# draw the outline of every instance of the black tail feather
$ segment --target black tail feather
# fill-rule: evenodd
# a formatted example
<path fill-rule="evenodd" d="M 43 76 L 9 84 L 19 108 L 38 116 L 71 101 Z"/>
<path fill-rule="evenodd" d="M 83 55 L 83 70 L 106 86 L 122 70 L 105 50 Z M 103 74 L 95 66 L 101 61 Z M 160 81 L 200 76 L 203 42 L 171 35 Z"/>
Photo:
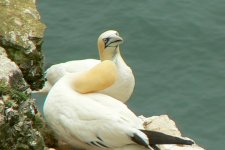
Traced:
<path fill-rule="evenodd" d="M 190 145 L 194 144 L 194 142 L 190 140 L 183 139 L 178 137 L 165 134 L 160 132 L 154 131 L 145 130 L 141 130 L 142 132 L 146 134 L 149 139 L 149 143 L 150 145 L 153 144 L 179 144 Z"/>

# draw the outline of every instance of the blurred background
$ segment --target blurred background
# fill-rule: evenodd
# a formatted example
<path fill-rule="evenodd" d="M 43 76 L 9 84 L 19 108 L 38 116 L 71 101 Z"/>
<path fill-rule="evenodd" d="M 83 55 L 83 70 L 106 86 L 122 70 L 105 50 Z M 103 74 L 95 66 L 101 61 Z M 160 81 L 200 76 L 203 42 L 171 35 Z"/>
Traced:
<path fill-rule="evenodd" d="M 88 0 L 69 0 L 65 1 L 57 0 L 42 0 L 37 3 L 43 21 L 47 26 L 43 47 L 45 56 L 45 62 L 46 68 L 54 64 L 71 60 L 91 58 L 98 58 L 98 54 L 96 42 L 99 35 L 106 30 L 113 29 L 118 31 L 125 41 L 120 47 L 122 55 L 127 63 L 132 69 L 136 79 L 136 83 L 135 90 L 128 104 L 131 109 L 138 115 L 143 115 L 147 117 L 155 115 L 168 114 L 176 123 L 178 127 L 184 135 L 194 139 L 199 145 L 207 149 L 217 150 L 225 148 L 225 38 L 225 0 L 200 0 L 196 1 L 178 0 L 173 0 L 169 1 L 163 0 L 144 0 L 140 1 L 122 0 L 96 0 L 92 1 Z M 40 107 L 43 102 L 39 102 Z"/>

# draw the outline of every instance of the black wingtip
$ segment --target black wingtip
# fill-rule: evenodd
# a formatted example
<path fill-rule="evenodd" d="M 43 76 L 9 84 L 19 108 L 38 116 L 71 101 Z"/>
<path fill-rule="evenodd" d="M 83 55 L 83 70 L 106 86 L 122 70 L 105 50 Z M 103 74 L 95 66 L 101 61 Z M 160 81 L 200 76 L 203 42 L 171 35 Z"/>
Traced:
<path fill-rule="evenodd" d="M 160 132 L 145 130 L 141 130 L 142 132 L 146 134 L 149 139 L 149 144 L 177 144 L 190 145 L 194 144 L 194 142 L 190 140 L 188 140 L 178 137 L 165 134 Z"/>
<path fill-rule="evenodd" d="M 131 138 L 133 142 L 134 140 L 134 142 L 147 148 L 150 149 L 150 148 L 149 144 L 138 135 L 139 134 L 134 133 L 132 137 Z"/>

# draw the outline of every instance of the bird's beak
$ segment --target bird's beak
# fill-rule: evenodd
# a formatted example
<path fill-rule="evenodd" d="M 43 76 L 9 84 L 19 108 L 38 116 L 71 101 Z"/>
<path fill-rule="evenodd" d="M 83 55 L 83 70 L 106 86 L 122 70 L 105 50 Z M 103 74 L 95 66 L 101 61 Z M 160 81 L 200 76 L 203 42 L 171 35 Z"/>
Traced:
<path fill-rule="evenodd" d="M 110 43 L 118 42 L 122 43 L 123 41 L 122 37 L 121 37 L 117 35 L 113 35 L 112 37 L 111 35 L 112 42 Z"/>
<path fill-rule="evenodd" d="M 123 41 L 122 37 L 121 37 L 117 35 L 114 34 L 109 37 L 110 38 L 108 42 L 106 43 L 105 47 L 115 47 L 122 43 L 123 43 Z"/>

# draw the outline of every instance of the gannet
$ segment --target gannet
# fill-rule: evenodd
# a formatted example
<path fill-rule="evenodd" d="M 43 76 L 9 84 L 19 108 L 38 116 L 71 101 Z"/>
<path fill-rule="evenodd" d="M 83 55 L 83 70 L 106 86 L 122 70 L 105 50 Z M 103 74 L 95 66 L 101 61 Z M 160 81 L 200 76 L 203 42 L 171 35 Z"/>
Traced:
<path fill-rule="evenodd" d="M 46 72 L 46 81 L 44 86 L 41 90 L 32 92 L 35 93 L 47 94 L 53 85 L 63 76 L 67 73 L 73 73 L 88 70 L 98 64 L 102 61 L 106 60 L 110 60 L 114 62 L 116 64 L 117 70 L 117 79 L 114 84 L 107 88 L 99 92 L 106 94 L 115 98 L 125 103 L 128 100 L 132 93 L 134 88 L 135 82 L 135 80 L 131 69 L 125 62 L 121 56 L 120 51 L 119 45 L 123 42 L 123 39 L 120 37 L 118 32 L 113 30 L 110 30 L 105 32 L 100 35 L 97 41 L 100 59 L 101 60 L 91 59 L 79 60 L 71 61 L 64 63 L 57 64 L 50 67 Z"/>
<path fill-rule="evenodd" d="M 58 80 L 51 89 L 45 101 L 43 110 L 45 119 L 49 125 L 59 137 L 74 147 L 78 148 L 99 150 L 108 149 L 115 149 L 127 147 L 140 147 L 140 150 L 144 148 L 151 149 L 150 145 L 161 144 L 185 144 L 190 145 L 194 143 L 192 141 L 168 135 L 158 132 L 144 130 L 142 122 L 124 103 L 106 94 L 97 92 L 97 91 L 102 90 L 102 91 L 116 82 L 118 77 L 116 62 L 109 60 L 105 60 L 89 70 L 77 73 L 68 73 Z M 90 91 L 87 93 L 82 91 Z"/>

